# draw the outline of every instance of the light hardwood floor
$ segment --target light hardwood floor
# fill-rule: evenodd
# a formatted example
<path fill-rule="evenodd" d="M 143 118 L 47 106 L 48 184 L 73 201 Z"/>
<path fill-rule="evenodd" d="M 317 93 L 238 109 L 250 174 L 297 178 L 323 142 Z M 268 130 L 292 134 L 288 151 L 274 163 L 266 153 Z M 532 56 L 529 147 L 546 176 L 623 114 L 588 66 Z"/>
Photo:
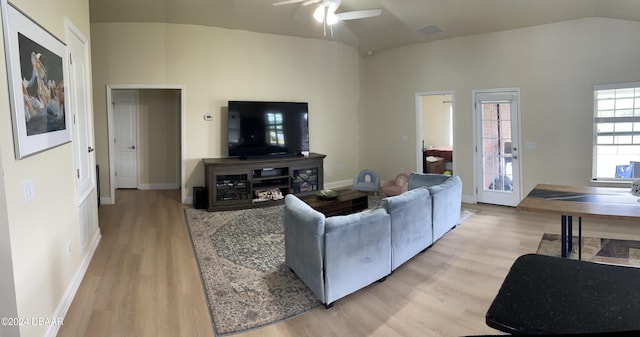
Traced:
<path fill-rule="evenodd" d="M 338 301 L 329 311 L 321 308 L 270 326 L 234 336 L 456 336 L 500 333 L 485 325 L 485 314 L 513 261 L 522 254 L 535 252 L 542 233 L 559 233 L 559 217 L 519 211 L 513 208 L 487 205 L 464 205 L 481 210 L 478 214 L 446 235 L 425 252 L 407 262 L 381 283 L 376 283 Z M 102 205 L 98 211 L 102 238 L 58 336 L 214 336 L 197 267 L 183 215 L 184 205 L 179 203 L 180 191 L 157 191 L 117 190 L 117 205 Z M 590 236 L 640 240 L 638 223 L 630 221 L 604 221 L 600 219 L 583 219 L 583 235 Z"/>

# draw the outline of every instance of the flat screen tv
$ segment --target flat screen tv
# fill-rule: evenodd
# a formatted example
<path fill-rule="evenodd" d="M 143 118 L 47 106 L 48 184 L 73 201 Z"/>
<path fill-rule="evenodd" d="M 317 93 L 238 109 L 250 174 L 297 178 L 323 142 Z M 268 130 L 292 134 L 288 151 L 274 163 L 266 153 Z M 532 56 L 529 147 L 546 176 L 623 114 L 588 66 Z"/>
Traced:
<path fill-rule="evenodd" d="M 228 155 L 232 157 L 239 157 L 244 159 L 263 158 L 282 156 L 298 156 L 304 151 L 309 151 L 308 112 L 308 103 L 298 102 L 233 101 L 228 101 Z"/>

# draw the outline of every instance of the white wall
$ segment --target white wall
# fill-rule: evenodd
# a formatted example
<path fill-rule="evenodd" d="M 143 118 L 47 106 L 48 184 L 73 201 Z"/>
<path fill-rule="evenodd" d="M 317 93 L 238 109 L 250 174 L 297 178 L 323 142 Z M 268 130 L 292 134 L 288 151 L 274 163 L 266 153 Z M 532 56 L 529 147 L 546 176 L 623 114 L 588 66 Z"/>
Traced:
<path fill-rule="evenodd" d="M 359 171 L 358 107 L 360 102 L 359 58 L 357 50 L 337 42 L 305 39 L 202 26 L 146 23 L 96 23 L 91 25 L 96 149 L 97 161 L 101 168 L 101 193 L 103 198 L 109 197 L 108 164 L 108 141 L 105 86 L 109 84 L 168 84 L 185 86 L 184 150 L 186 182 L 184 187 L 190 195 L 193 186 L 204 185 L 204 169 L 201 158 L 226 156 L 226 106 L 228 100 L 258 100 L 305 101 L 309 103 L 310 151 L 327 154 L 325 161 L 325 183 L 350 179 Z M 213 113 L 213 121 L 205 121 L 202 115 L 207 112 Z"/>
<path fill-rule="evenodd" d="M 382 176 L 391 176 L 399 171 L 400 167 L 415 167 L 415 94 L 420 92 L 450 90 L 455 91 L 454 159 L 457 173 L 463 180 L 463 195 L 473 196 L 473 166 L 472 89 L 519 87 L 521 91 L 522 141 L 536 143 L 537 149 L 521 151 L 525 194 L 538 183 L 559 183 L 573 185 L 588 185 L 591 177 L 593 101 L 592 85 L 597 84 L 619 82 L 632 82 L 640 80 L 640 43 L 640 23 L 602 18 L 589 18 L 508 31 L 445 40 L 399 48 L 364 59 L 362 69 L 363 110 L 366 115 L 360 127 L 367 129 L 367 137 L 362 142 L 361 156 L 363 165 L 378 169 Z M 403 135 L 410 135 L 409 143 L 399 142 Z"/>
<path fill-rule="evenodd" d="M 105 89 L 106 84 L 177 84 L 186 86 L 185 159 L 186 189 L 203 184 L 203 170 L 200 158 L 225 156 L 226 121 L 222 115 L 228 99 L 294 100 L 310 102 L 311 151 L 328 154 L 325 165 L 325 182 L 346 181 L 364 167 L 374 168 L 383 178 L 395 176 L 398 172 L 416 169 L 415 93 L 450 90 L 456 93 L 454 140 L 457 172 L 463 178 L 465 195 L 473 195 L 472 109 L 471 94 L 473 89 L 516 87 L 521 88 L 522 142 L 536 142 L 537 149 L 521 152 L 525 193 L 541 181 L 585 185 L 589 183 L 591 159 L 592 84 L 638 81 L 640 68 L 635 66 L 640 49 L 635 37 L 640 23 L 600 18 L 590 18 L 514 30 L 445 40 L 399 48 L 359 60 L 354 49 L 337 43 L 199 26 L 160 24 L 92 24 L 94 91 L 97 157 L 101 168 L 108 167 Z M 103 198 L 108 192 L 108 174 L 101 174 Z M 214 122 L 205 122 L 201 116 L 206 112 L 214 112 Z M 401 141 L 407 135 L 409 142 Z"/>
<path fill-rule="evenodd" d="M 180 104 L 180 90 L 172 89 L 146 89 L 138 91 L 139 132 L 138 136 L 139 160 L 139 188 L 144 189 L 174 189 L 180 186 Z"/>
<path fill-rule="evenodd" d="M 450 117 L 451 95 L 430 95 L 422 97 L 422 111 L 423 115 L 422 122 L 423 138 L 425 148 L 450 145 L 451 133 L 451 122 Z"/>
<path fill-rule="evenodd" d="M 0 81 L 0 102 L 4 113 L 0 114 L 0 153 L 4 177 L 6 201 L 6 214 L 9 230 L 17 312 L 17 317 L 52 317 L 81 263 L 80 236 L 75 190 L 73 150 L 70 143 L 21 160 L 15 160 L 14 152 L 7 81 Z M 65 0 L 41 1 L 11 0 L 17 7 L 64 42 L 65 35 L 64 18 L 68 18 L 85 36 L 89 36 L 88 0 Z M 25 325 L 20 327 L 20 336 L 42 336 L 48 327 L 40 325 Z M 26 204 L 23 195 L 23 182 L 30 178 L 34 184 L 34 199 Z M 0 78 L 7 78 L 5 62 L 0 63 Z M 69 257 L 66 253 L 66 246 L 70 241 L 72 250 Z M 7 268 L 4 263 L 0 268 Z"/>
<path fill-rule="evenodd" d="M 4 174 L 2 166 L 2 157 L 0 154 L 0 298 L 3 298 L 0 302 L 0 318 L 11 317 L 17 317 L 17 308 L 13 269 L 11 247 L 10 240 L 9 225 L 7 216 L 6 199 L 4 178 Z M 19 336 L 19 328 L 16 324 L 15 326 L 0 326 L 0 330 L 3 337 L 15 337 Z"/>

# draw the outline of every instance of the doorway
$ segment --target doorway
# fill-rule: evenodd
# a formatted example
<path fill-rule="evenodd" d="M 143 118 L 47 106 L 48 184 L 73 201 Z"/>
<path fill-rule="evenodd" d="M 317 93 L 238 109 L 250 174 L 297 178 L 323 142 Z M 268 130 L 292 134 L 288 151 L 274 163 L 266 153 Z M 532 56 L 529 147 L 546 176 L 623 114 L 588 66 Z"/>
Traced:
<path fill-rule="evenodd" d="M 454 175 L 453 149 L 454 145 L 454 91 L 434 91 L 432 92 L 425 92 L 416 94 L 416 132 L 417 136 L 416 153 L 416 172 L 424 172 L 425 162 L 426 158 L 430 156 L 435 156 L 444 159 L 443 171 Z"/>
<path fill-rule="evenodd" d="M 108 111 L 110 183 L 111 202 L 115 204 L 115 189 L 120 188 L 157 189 L 180 189 L 184 184 L 184 151 L 183 147 L 184 107 L 184 86 L 145 85 L 110 85 L 107 90 Z M 181 189 L 181 201 L 186 203 L 186 191 Z M 122 181 L 121 177 L 129 181 Z"/>
<path fill-rule="evenodd" d="M 474 167 L 477 198 L 477 202 L 509 206 L 515 206 L 521 201 L 521 170 L 519 153 L 520 135 L 519 89 L 497 89 L 493 90 L 474 90 L 475 153 Z"/>

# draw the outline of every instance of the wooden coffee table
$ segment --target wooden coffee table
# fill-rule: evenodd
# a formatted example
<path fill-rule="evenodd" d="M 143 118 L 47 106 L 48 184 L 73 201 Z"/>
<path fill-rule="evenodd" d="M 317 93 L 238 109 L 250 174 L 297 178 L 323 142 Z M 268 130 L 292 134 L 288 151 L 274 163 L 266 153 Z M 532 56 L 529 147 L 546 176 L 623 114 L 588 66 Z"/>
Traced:
<path fill-rule="evenodd" d="M 342 189 L 336 189 L 341 193 L 338 198 L 326 200 L 318 197 L 314 194 L 309 195 L 299 198 L 302 200 L 313 208 L 326 216 L 345 215 L 361 211 L 368 208 L 368 195 L 349 188 L 344 188 Z"/>

